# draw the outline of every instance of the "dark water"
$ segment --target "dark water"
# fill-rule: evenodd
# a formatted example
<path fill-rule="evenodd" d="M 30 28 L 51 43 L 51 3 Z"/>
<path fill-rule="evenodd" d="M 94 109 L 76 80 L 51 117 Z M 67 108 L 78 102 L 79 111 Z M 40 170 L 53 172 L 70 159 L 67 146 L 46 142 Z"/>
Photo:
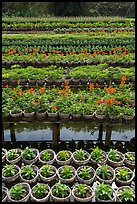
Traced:
<path fill-rule="evenodd" d="M 57 150 L 64 149 L 69 149 L 73 150 L 76 148 L 81 148 L 89 150 L 92 147 L 97 145 L 103 148 L 103 149 L 114 148 L 120 149 L 122 152 L 129 150 L 134 152 L 135 146 L 135 124 L 113 124 L 111 127 L 107 124 L 92 122 L 74 122 L 57 124 L 57 128 L 55 131 L 55 135 L 53 135 L 53 123 L 43 122 L 32 122 L 28 123 L 14 123 L 14 126 L 10 126 L 9 123 L 5 123 L 3 127 L 4 133 L 4 141 L 3 146 L 8 149 L 12 147 L 18 147 L 33 146 L 41 148 L 39 149 L 44 149 L 48 147 Z"/>

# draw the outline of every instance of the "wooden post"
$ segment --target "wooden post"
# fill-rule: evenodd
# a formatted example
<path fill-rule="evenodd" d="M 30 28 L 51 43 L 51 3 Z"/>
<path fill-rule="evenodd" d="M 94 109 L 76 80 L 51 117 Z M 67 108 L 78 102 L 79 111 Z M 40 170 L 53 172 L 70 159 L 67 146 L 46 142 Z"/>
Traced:
<path fill-rule="evenodd" d="M 16 142 L 15 129 L 14 123 L 10 123 L 9 127 L 10 125 L 10 131 L 11 141 L 14 145 Z"/>
<path fill-rule="evenodd" d="M 52 126 L 52 142 L 53 146 L 57 146 L 58 142 L 60 138 L 60 123 L 53 123 Z"/>
<path fill-rule="evenodd" d="M 103 131 L 103 126 L 102 122 L 99 126 L 99 133 L 98 140 L 101 141 L 102 141 Z"/>
<path fill-rule="evenodd" d="M 106 146 L 110 146 L 111 135 L 112 131 L 112 125 L 108 124 L 106 127 L 106 133 L 105 144 Z"/>

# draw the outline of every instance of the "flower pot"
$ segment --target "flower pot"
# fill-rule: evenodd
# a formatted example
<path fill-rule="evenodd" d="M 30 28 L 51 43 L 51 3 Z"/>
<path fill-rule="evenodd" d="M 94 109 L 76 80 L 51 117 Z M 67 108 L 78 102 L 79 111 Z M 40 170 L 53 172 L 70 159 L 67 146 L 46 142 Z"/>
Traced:
<path fill-rule="evenodd" d="M 119 151 L 116 150 L 116 151 L 120 158 L 118 162 L 117 160 L 116 162 L 111 160 L 109 157 L 109 152 L 108 154 L 107 161 L 108 165 L 109 165 L 114 168 L 118 167 L 123 165 L 125 157 L 124 158 L 124 154 Z"/>
<path fill-rule="evenodd" d="M 44 150 L 39 153 L 39 157 L 38 157 L 40 162 L 42 165 L 47 164 L 53 164 L 55 161 L 56 157 L 56 153 L 51 149 L 46 149 Z M 45 151 L 46 151 L 53 156 L 52 157 L 51 159 L 47 161 L 43 159 L 42 160 L 42 156 Z"/>
<path fill-rule="evenodd" d="M 133 190 L 134 189 L 129 186 L 122 186 L 118 188 L 116 192 L 116 202 L 135 202 L 135 191 Z M 123 199 L 125 200 L 122 199 L 121 193 L 124 194 L 122 192 L 126 190 L 128 190 L 133 192 L 134 196 L 133 201 L 129 200 L 128 199 L 128 194 L 127 196 L 127 200 Z M 130 193 L 130 197 L 131 199 L 131 195 Z"/>
<path fill-rule="evenodd" d="M 92 154 L 94 153 L 91 152 L 90 160 L 93 165 L 97 166 L 98 164 L 101 165 L 106 164 L 107 160 L 107 154 L 104 150 L 100 150 L 102 151 L 102 159 L 101 159 L 98 161 L 96 161 L 96 160 L 92 158 Z"/>
<path fill-rule="evenodd" d="M 82 166 L 78 167 L 76 174 L 77 172 L 77 178 L 79 182 L 85 184 L 89 185 L 93 184 L 93 183 L 95 179 L 96 173 L 94 169 L 90 166 L 84 165 L 86 166 Z M 79 175 L 79 171 L 80 173 L 82 168 L 83 170 L 83 167 L 89 168 L 90 170 L 90 178 L 86 179 L 84 179 Z"/>
<path fill-rule="evenodd" d="M 62 166 L 57 169 L 57 173 L 58 177 L 61 182 L 66 184 L 70 184 L 75 180 L 76 174 L 76 170 L 73 166 L 69 165 L 65 165 L 63 166 Z M 67 166 L 71 168 L 73 172 L 73 176 L 72 177 L 68 179 L 62 178 L 61 174 L 61 170 L 65 167 Z"/>
<path fill-rule="evenodd" d="M 51 168 L 50 169 L 55 173 L 49 176 L 44 176 L 41 172 L 41 170 L 43 169 L 43 165 L 39 170 L 39 176 L 41 180 L 42 181 L 46 183 L 52 183 L 50 182 L 55 181 L 57 173 L 57 168 L 54 166 L 49 164 L 47 165 Z"/>
<path fill-rule="evenodd" d="M 64 121 L 68 121 L 70 118 L 70 114 L 67 114 L 59 113 L 59 119 L 63 122 Z"/>
<path fill-rule="evenodd" d="M 59 159 L 59 155 L 60 151 L 58 152 L 55 159 L 56 159 L 56 163 L 59 165 L 69 165 L 71 163 L 72 159 L 72 152 L 68 150 L 62 150 L 66 152 L 71 156 L 66 160 L 61 160 Z"/>
<path fill-rule="evenodd" d="M 106 117 L 106 114 L 102 114 L 97 111 L 95 111 L 95 118 L 101 122 L 102 120 L 103 122 L 105 118 L 106 120 L 107 115 Z"/>
<path fill-rule="evenodd" d="M 7 200 L 8 188 L 7 188 L 4 186 L 2 186 L 2 202 L 6 202 Z"/>
<path fill-rule="evenodd" d="M 47 116 L 48 114 L 48 120 L 53 122 L 54 121 L 58 121 L 58 113 L 49 113 L 48 111 Z"/>
<path fill-rule="evenodd" d="M 36 156 L 32 159 L 28 160 L 30 159 L 25 159 L 23 155 L 23 150 L 21 153 L 22 158 L 22 162 L 24 162 L 26 164 L 32 164 L 36 163 L 39 157 L 39 150 L 35 148 L 30 148 L 34 153 L 35 151 Z"/>
<path fill-rule="evenodd" d="M 81 115 L 83 114 L 72 114 L 72 120 L 75 121 L 81 121 L 83 116 Z"/>
<path fill-rule="evenodd" d="M 10 183 L 16 181 L 19 177 L 20 168 L 16 165 L 14 163 L 13 165 L 16 171 L 16 174 L 12 176 L 6 177 L 4 175 L 3 168 L 2 171 L 2 181 L 5 183 Z"/>
<path fill-rule="evenodd" d="M 22 152 L 20 148 L 16 148 L 14 149 L 9 149 L 11 150 L 7 151 L 6 158 L 7 162 L 13 164 L 17 164 L 20 160 L 21 162 L 21 152 Z M 8 154 L 13 151 L 15 151 L 13 150 L 17 151 L 18 154 L 19 152 L 19 156 L 15 159 L 9 159 Z"/>
<path fill-rule="evenodd" d="M 74 186 L 72 190 L 72 195 L 74 199 L 74 201 L 79 202 L 92 202 L 92 197 L 93 199 L 94 194 L 93 190 L 89 185 L 85 184 L 88 189 L 86 194 L 85 197 L 79 197 L 77 194 L 77 185 L 80 185 L 78 184 Z"/>
<path fill-rule="evenodd" d="M 129 168 L 125 166 L 121 166 L 123 167 L 119 167 L 115 168 L 115 182 L 118 187 L 123 186 L 130 186 L 134 178 L 134 172 Z M 127 169 L 129 171 L 130 177 L 129 179 L 125 181 L 120 179 L 119 178 L 117 174 L 120 168 L 125 169 Z"/>
<path fill-rule="evenodd" d="M 71 188 L 70 190 L 69 186 L 67 186 L 68 190 L 68 195 L 62 198 L 60 197 L 56 197 L 58 196 L 53 193 L 53 189 L 54 189 L 56 184 L 52 186 L 51 189 L 51 201 L 56 202 L 70 202 L 71 192 Z M 65 183 L 64 185 L 66 185 Z"/>
<path fill-rule="evenodd" d="M 111 172 L 111 177 L 107 179 L 103 179 L 97 174 L 99 173 L 97 173 L 101 166 L 101 164 L 96 170 L 96 177 L 99 182 L 103 182 L 107 184 L 112 184 L 115 179 L 115 172 L 113 168 L 105 164 L 105 167 L 106 165 Z"/>
<path fill-rule="evenodd" d="M 87 115 L 83 114 L 83 120 L 86 121 L 92 121 L 95 117 L 94 118 L 94 113 Z"/>
<path fill-rule="evenodd" d="M 134 121 L 135 116 L 133 115 L 131 116 L 123 114 L 122 117 L 122 122 L 126 123 L 130 123 Z"/>
<path fill-rule="evenodd" d="M 38 202 L 48 202 L 49 201 L 50 193 L 50 189 L 49 185 L 48 185 L 44 183 L 41 184 L 47 186 L 48 193 L 42 198 L 36 198 L 35 193 L 34 194 L 33 190 L 35 186 L 33 186 L 33 188 L 31 190 L 31 201 Z M 38 184 L 37 182 L 36 186 Z"/>
<path fill-rule="evenodd" d="M 45 112 L 39 113 L 41 112 L 36 112 L 36 116 L 39 121 L 43 121 L 43 120 L 47 119 L 47 113 Z"/>
<path fill-rule="evenodd" d="M 21 185 L 22 183 L 23 187 L 26 191 L 27 192 L 22 199 L 18 200 L 14 200 L 11 195 L 11 188 L 8 192 L 8 198 L 7 198 L 9 202 L 27 202 L 29 200 L 31 193 L 31 189 L 29 184 L 27 183 L 22 182 Z M 20 183 L 16 184 L 15 186 L 19 184 Z"/>
<path fill-rule="evenodd" d="M 2 152 L 5 154 L 2 156 L 2 162 L 3 164 L 6 160 L 6 158 L 7 150 L 4 148 L 2 148 Z"/>
<path fill-rule="evenodd" d="M 135 160 L 132 160 L 128 159 L 127 155 L 129 154 L 133 155 L 134 158 L 135 156 L 135 152 L 127 152 L 126 151 L 125 156 L 124 164 L 128 167 L 133 170 L 135 169 Z"/>
<path fill-rule="evenodd" d="M 24 111 L 23 114 L 24 118 L 23 116 L 23 120 L 29 122 L 34 121 L 35 117 L 35 112 L 27 113 L 29 112 Z"/>
<path fill-rule="evenodd" d="M 115 202 L 116 198 L 115 196 L 115 192 L 113 190 L 113 198 L 109 200 L 102 200 L 97 197 L 95 197 L 95 201 L 98 202 L 106 202 L 110 203 L 111 202 Z"/>
<path fill-rule="evenodd" d="M 121 119 L 122 115 L 121 117 L 122 114 L 120 114 L 116 116 L 110 115 L 109 114 L 108 120 L 112 123 L 117 123 L 122 121 L 122 117 Z"/>
<path fill-rule="evenodd" d="M 33 178 L 29 180 L 30 179 L 27 179 L 23 178 L 21 172 L 24 166 L 22 166 L 19 173 L 20 179 L 21 181 L 29 184 L 35 184 L 38 179 L 39 173 L 39 168 L 37 166 L 33 165 L 31 166 L 36 174 L 37 175 Z"/>
<path fill-rule="evenodd" d="M 18 121 L 18 120 L 22 120 L 22 116 L 23 112 L 22 111 L 19 113 L 12 113 L 12 110 L 10 110 L 10 116 L 11 120 Z"/>
<path fill-rule="evenodd" d="M 84 165 L 88 163 L 90 159 L 90 155 L 87 151 L 83 150 L 86 154 L 86 159 L 81 160 L 77 160 L 75 156 L 75 155 L 77 151 L 76 149 L 76 151 L 72 153 L 72 159 L 74 164 L 78 166 Z"/>

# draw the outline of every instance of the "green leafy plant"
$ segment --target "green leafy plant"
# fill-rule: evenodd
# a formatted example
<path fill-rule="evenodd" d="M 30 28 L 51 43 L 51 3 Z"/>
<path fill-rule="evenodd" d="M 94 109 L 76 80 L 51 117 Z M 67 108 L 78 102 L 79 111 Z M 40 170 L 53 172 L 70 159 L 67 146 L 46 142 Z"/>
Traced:
<path fill-rule="evenodd" d="M 127 186 L 128 187 L 124 186 L 126 187 L 122 187 L 122 188 L 118 190 L 117 195 L 118 199 L 122 202 L 134 202 L 135 200 L 135 194 L 134 190 Z"/>
<path fill-rule="evenodd" d="M 32 191 L 33 195 L 38 199 L 45 197 L 48 193 L 49 191 L 48 184 L 38 183 L 33 187 Z"/>
<path fill-rule="evenodd" d="M 10 192 L 12 200 L 13 199 L 17 201 L 23 198 L 25 194 L 26 196 L 27 192 L 26 190 L 21 183 L 18 184 L 14 185 L 16 186 L 11 187 Z"/>
<path fill-rule="evenodd" d="M 52 168 L 51 165 L 47 164 L 43 166 L 42 167 L 40 171 L 41 175 L 45 177 L 50 177 L 55 174 L 55 172 Z"/>
<path fill-rule="evenodd" d="M 85 184 L 79 184 L 75 186 L 75 193 L 78 197 L 82 198 L 86 197 L 86 195 L 89 189 L 87 185 Z"/>
<path fill-rule="evenodd" d="M 68 151 L 64 150 L 60 151 L 59 150 L 57 157 L 57 159 L 61 161 L 65 161 L 69 159 L 70 157 L 70 155 Z"/>
<path fill-rule="evenodd" d="M 135 156 L 131 153 L 126 153 L 125 156 L 126 159 L 130 161 L 135 161 Z"/>
<path fill-rule="evenodd" d="M 74 171 L 72 167 L 67 165 L 66 165 L 62 167 L 61 168 L 59 172 L 61 178 L 65 179 L 69 179 L 73 177 L 74 173 Z"/>
<path fill-rule="evenodd" d="M 81 168 L 80 169 L 78 173 L 78 176 L 83 179 L 86 180 L 90 179 L 92 174 L 92 169 L 89 167 L 84 166 Z"/>
<path fill-rule="evenodd" d="M 124 168 L 120 167 L 122 168 L 118 168 L 116 172 L 116 176 L 119 180 L 126 181 L 130 179 L 132 175 L 132 174 L 128 169 Z"/>
<path fill-rule="evenodd" d="M 22 155 L 25 159 L 30 160 L 36 157 L 36 153 L 31 149 L 32 148 L 26 147 L 23 151 Z"/>
<path fill-rule="evenodd" d="M 46 149 L 43 153 L 42 151 L 41 158 L 43 161 L 49 161 L 53 159 L 53 155 L 48 151 Z"/>
<path fill-rule="evenodd" d="M 108 180 L 112 178 L 112 174 L 110 168 L 109 170 L 109 166 L 105 165 L 101 165 L 103 166 L 99 166 L 96 172 L 99 177 L 105 180 Z"/>
<path fill-rule="evenodd" d="M 23 166 L 21 170 L 21 176 L 25 179 L 30 180 L 34 178 L 35 178 L 36 174 L 36 173 L 32 167 L 32 165 L 25 165 L 27 166 Z"/>
<path fill-rule="evenodd" d="M 61 183 L 59 180 L 54 186 L 52 190 L 53 195 L 60 198 L 64 198 L 69 195 L 69 187 L 65 184 Z"/>
<path fill-rule="evenodd" d="M 81 149 L 77 150 L 76 149 L 74 156 L 75 159 L 81 161 L 87 159 L 87 154 L 85 150 Z"/>
<path fill-rule="evenodd" d="M 2 173 L 4 177 L 10 177 L 14 176 L 17 172 L 17 169 L 13 166 L 15 165 L 10 164 L 6 164 L 2 170 Z"/>
<path fill-rule="evenodd" d="M 111 200 L 113 197 L 113 190 L 111 186 L 108 184 L 100 183 L 96 186 L 95 191 L 95 196 L 101 200 Z"/>
<path fill-rule="evenodd" d="M 20 155 L 20 154 L 17 149 L 13 149 L 13 150 L 8 151 L 7 156 L 8 160 L 13 160 L 19 157 Z"/>
<path fill-rule="evenodd" d="M 97 145 L 97 147 L 90 149 L 92 150 L 91 157 L 92 159 L 98 162 L 102 160 L 104 157 L 103 156 L 103 152 Z"/>
<path fill-rule="evenodd" d="M 120 156 L 117 151 L 118 150 L 112 149 L 108 152 L 108 158 L 113 161 L 116 162 L 118 162 L 120 160 Z"/>

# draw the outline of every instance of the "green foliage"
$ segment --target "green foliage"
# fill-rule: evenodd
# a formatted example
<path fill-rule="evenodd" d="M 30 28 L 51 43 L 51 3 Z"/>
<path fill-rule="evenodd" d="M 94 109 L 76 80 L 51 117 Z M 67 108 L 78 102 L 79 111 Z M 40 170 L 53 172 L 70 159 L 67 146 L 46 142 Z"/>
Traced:
<path fill-rule="evenodd" d="M 96 186 L 95 191 L 95 196 L 101 200 L 106 200 L 104 201 L 111 200 L 113 196 L 113 190 L 111 186 L 108 184 L 100 183 Z"/>
<path fill-rule="evenodd" d="M 59 181 L 54 185 L 53 190 L 52 192 L 54 196 L 61 198 L 66 198 L 64 197 L 68 196 L 69 192 L 69 187 L 65 184 L 64 184 Z"/>
<path fill-rule="evenodd" d="M 92 152 L 91 153 L 91 158 L 96 161 L 98 161 L 96 162 L 102 161 L 103 157 L 103 153 L 101 149 L 97 146 L 98 147 L 92 148 L 91 147 Z"/>
<path fill-rule="evenodd" d="M 17 149 L 14 149 L 9 151 L 8 152 L 7 154 L 8 160 L 13 160 L 19 157 L 20 155 L 20 154 Z"/>
<path fill-rule="evenodd" d="M 84 160 L 88 158 L 86 151 L 82 149 L 78 149 L 80 150 L 76 150 L 74 154 L 74 158 L 79 161 L 80 161 Z"/>
<path fill-rule="evenodd" d="M 16 173 L 16 167 L 15 169 L 14 165 L 10 164 L 6 164 L 2 170 L 2 173 L 4 177 L 11 177 L 15 175 Z"/>
<path fill-rule="evenodd" d="M 25 179 L 30 180 L 34 178 L 35 178 L 36 174 L 36 173 L 31 165 L 25 165 L 27 166 L 23 166 L 21 170 L 21 176 Z"/>
<path fill-rule="evenodd" d="M 40 171 L 41 175 L 45 177 L 50 177 L 55 174 L 54 170 L 52 169 L 50 165 L 47 164 L 43 166 L 42 167 Z"/>
<path fill-rule="evenodd" d="M 125 156 L 126 159 L 130 161 L 135 161 L 135 156 L 131 153 L 126 153 Z"/>
<path fill-rule="evenodd" d="M 33 187 L 32 192 L 37 199 L 39 199 L 45 197 L 48 193 L 49 192 L 48 185 L 46 184 L 40 183 L 38 183 Z"/>
<path fill-rule="evenodd" d="M 60 150 L 57 156 L 57 159 L 61 161 L 65 161 L 69 159 L 70 157 L 70 156 L 69 152 L 65 150 L 61 150 L 61 152 Z"/>
<path fill-rule="evenodd" d="M 75 194 L 78 196 L 76 197 L 85 198 L 87 193 L 89 189 L 87 185 L 85 184 L 77 184 L 75 187 Z"/>
<path fill-rule="evenodd" d="M 128 169 L 124 168 L 120 167 L 122 168 L 118 168 L 116 172 L 116 176 L 119 180 L 126 181 L 127 181 L 131 178 L 132 174 Z"/>
<path fill-rule="evenodd" d="M 118 162 L 120 160 L 120 156 L 117 151 L 118 150 L 112 149 L 108 152 L 108 158 L 113 161 L 116 162 Z"/>
<path fill-rule="evenodd" d="M 91 177 L 92 169 L 89 167 L 84 166 L 81 168 L 80 169 L 78 173 L 78 176 L 83 179 L 86 180 L 90 179 Z"/>
<path fill-rule="evenodd" d="M 106 180 L 112 179 L 112 173 L 110 169 L 109 170 L 109 166 L 105 165 L 101 165 L 103 166 L 99 166 L 96 173 L 97 173 L 98 176 L 103 179 Z"/>
<path fill-rule="evenodd" d="M 69 179 L 73 177 L 74 173 L 74 171 L 72 167 L 67 165 L 66 165 L 62 167 L 61 168 L 59 172 L 61 178 L 65 179 Z"/>
<path fill-rule="evenodd" d="M 36 154 L 31 148 L 27 147 L 23 150 L 23 155 L 22 153 L 23 157 L 24 158 L 28 160 L 30 160 L 36 157 Z"/>
<path fill-rule="evenodd" d="M 122 202 L 134 202 L 135 200 L 135 194 L 134 190 L 131 189 L 127 187 L 125 187 L 119 190 L 118 191 L 117 195 L 118 199 Z"/>
<path fill-rule="evenodd" d="M 10 190 L 11 198 L 17 201 L 23 198 L 24 192 L 26 192 L 26 191 L 22 184 L 20 183 L 19 183 L 14 186 L 12 186 Z"/>
<path fill-rule="evenodd" d="M 48 151 L 46 149 L 43 153 L 42 151 L 41 158 L 43 161 L 49 161 L 53 159 L 53 155 Z"/>

